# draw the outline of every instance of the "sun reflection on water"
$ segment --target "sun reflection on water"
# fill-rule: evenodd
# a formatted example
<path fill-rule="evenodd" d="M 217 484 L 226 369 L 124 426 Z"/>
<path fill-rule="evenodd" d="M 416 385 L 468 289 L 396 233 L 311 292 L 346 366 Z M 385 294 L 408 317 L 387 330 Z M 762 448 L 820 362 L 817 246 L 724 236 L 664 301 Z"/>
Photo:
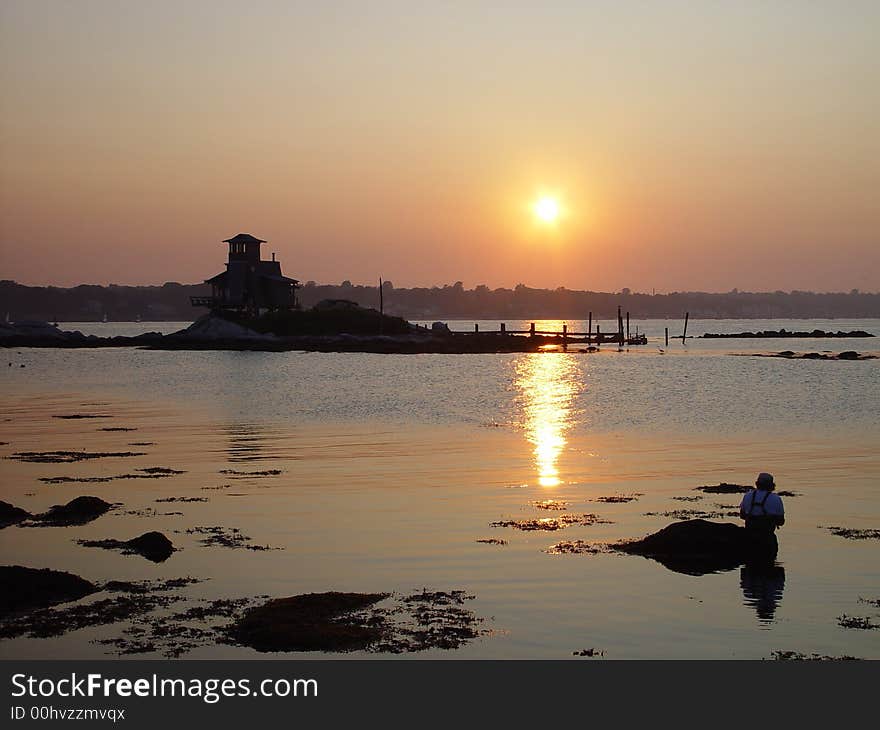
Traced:
<path fill-rule="evenodd" d="M 582 386 L 579 369 L 574 356 L 558 353 L 541 353 L 522 357 L 516 363 L 516 385 L 519 390 L 523 414 L 522 423 L 529 441 L 534 447 L 533 453 L 538 476 L 538 483 L 544 487 L 554 487 L 562 483 L 559 475 L 558 460 L 566 444 L 566 433 L 572 424 L 572 404 Z"/>

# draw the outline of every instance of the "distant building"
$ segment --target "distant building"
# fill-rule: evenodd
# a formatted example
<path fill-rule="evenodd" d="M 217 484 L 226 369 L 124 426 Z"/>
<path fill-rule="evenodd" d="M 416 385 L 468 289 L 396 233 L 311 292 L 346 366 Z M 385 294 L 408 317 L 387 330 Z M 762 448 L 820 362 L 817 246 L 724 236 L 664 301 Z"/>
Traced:
<path fill-rule="evenodd" d="M 276 261 L 274 252 L 270 261 L 261 260 L 260 246 L 265 241 L 248 234 L 241 233 L 223 242 L 230 244 L 226 271 L 204 281 L 212 287 L 211 297 L 191 296 L 191 305 L 208 307 L 214 310 L 228 310 L 244 312 L 255 315 L 268 310 L 290 309 L 298 307 L 296 291 L 299 287 L 299 281 L 282 275 L 280 262 Z"/>

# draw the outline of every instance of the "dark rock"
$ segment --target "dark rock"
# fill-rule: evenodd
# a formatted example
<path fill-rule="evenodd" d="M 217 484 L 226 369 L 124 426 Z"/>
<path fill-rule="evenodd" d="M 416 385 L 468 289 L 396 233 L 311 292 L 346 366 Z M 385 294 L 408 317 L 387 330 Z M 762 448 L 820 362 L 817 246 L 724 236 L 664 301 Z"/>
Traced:
<path fill-rule="evenodd" d="M 85 547 L 91 547 L 114 550 L 120 550 L 125 554 L 137 554 L 153 562 L 163 562 L 171 556 L 175 549 L 172 542 L 162 533 L 156 531 L 152 531 L 127 541 L 111 539 L 97 540 L 78 540 L 77 543 Z"/>
<path fill-rule="evenodd" d="M 749 486 L 725 483 L 721 483 L 717 485 L 704 486 L 696 487 L 695 490 L 713 494 L 731 494 L 746 493 L 753 488 Z"/>
<path fill-rule="evenodd" d="M 856 360 L 860 359 L 860 354 L 856 351 L 845 351 L 838 354 L 838 359 L 843 360 Z"/>
<path fill-rule="evenodd" d="M 71 526 L 87 524 L 109 511 L 114 505 L 94 496 L 80 496 L 63 505 L 54 505 L 49 511 L 35 516 L 32 521 L 40 526 Z"/>
<path fill-rule="evenodd" d="M 37 569 L 20 566 L 0 566 L 0 615 L 6 615 L 16 612 L 51 606 L 60 603 L 77 600 L 100 590 L 94 584 L 74 574 L 47 569 Z"/>
<path fill-rule="evenodd" d="M 775 557 L 775 536 L 771 542 L 758 542 L 752 532 L 732 523 L 717 523 L 697 518 L 671 524 L 659 531 L 637 541 L 619 543 L 609 546 L 615 551 L 644 556 L 656 560 L 669 569 L 678 572 L 694 575 L 731 570 L 750 560 Z"/>
<path fill-rule="evenodd" d="M 136 553 L 154 562 L 162 562 L 168 559 L 174 551 L 173 543 L 162 533 L 155 531 L 151 531 L 131 540 L 126 543 L 129 548 Z"/>
<path fill-rule="evenodd" d="M 363 650 L 383 638 L 382 624 L 370 625 L 357 620 L 353 615 L 389 597 L 387 593 L 368 594 L 328 592 L 308 594 L 272 600 L 249 611 L 233 625 L 230 635 L 233 640 L 262 652 L 273 651 L 329 651 L 333 652 Z"/>
<path fill-rule="evenodd" d="M 25 510 L 4 501 L 0 501 L 0 529 L 4 528 L 10 525 L 18 523 L 31 517 L 31 514 Z"/>

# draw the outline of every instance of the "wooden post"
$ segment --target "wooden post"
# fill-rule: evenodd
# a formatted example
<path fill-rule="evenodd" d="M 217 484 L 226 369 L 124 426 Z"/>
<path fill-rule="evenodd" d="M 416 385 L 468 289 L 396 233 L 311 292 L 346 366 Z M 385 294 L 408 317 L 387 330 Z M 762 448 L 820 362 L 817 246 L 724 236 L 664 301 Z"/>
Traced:
<path fill-rule="evenodd" d="M 622 307 L 618 306 L 618 342 L 621 347 L 623 346 L 624 342 L 623 321 L 621 312 L 621 308 Z"/>
<path fill-rule="evenodd" d="M 477 333 L 479 332 L 479 327 L 478 323 L 474 323 L 474 332 Z"/>
<path fill-rule="evenodd" d="M 588 346 L 591 342 L 592 334 L 592 313 L 590 310 L 588 320 L 587 336 L 587 340 Z"/>
<path fill-rule="evenodd" d="M 626 315 L 626 336 L 627 342 L 630 338 L 630 314 L 627 310 Z"/>
<path fill-rule="evenodd" d="M 564 349 L 567 345 L 567 324 L 563 324 L 562 337 L 563 345 Z"/>
<path fill-rule="evenodd" d="M 686 312 L 686 313 L 683 332 L 682 338 L 682 342 L 683 346 L 685 344 L 686 334 L 689 316 L 689 312 Z"/>
<path fill-rule="evenodd" d="M 380 337 L 383 333 L 384 304 L 382 280 L 380 276 L 379 281 L 379 291 L 380 309 L 379 332 Z"/>
<path fill-rule="evenodd" d="M 500 331 L 501 333 L 505 333 L 506 331 L 506 325 L 505 323 L 501 323 L 500 326 Z"/>
<path fill-rule="evenodd" d="M 596 342 L 597 346 L 601 346 L 601 336 L 600 325 L 597 321 L 596 334 Z"/>
<path fill-rule="evenodd" d="M 668 347 L 669 341 L 668 327 L 665 327 L 665 346 Z"/>
<path fill-rule="evenodd" d="M 530 325 L 530 337 L 534 337 L 535 335 L 535 324 L 533 321 Z"/>

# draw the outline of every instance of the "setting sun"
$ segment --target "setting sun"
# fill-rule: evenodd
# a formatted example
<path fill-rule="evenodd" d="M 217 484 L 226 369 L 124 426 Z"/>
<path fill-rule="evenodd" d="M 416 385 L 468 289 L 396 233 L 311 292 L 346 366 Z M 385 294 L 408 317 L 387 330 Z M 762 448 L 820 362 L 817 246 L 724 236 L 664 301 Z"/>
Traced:
<path fill-rule="evenodd" d="M 558 202 L 555 198 L 545 196 L 538 199 L 533 206 L 533 211 L 537 218 L 543 222 L 548 223 L 553 223 L 559 218 L 560 212 L 560 207 Z"/>

